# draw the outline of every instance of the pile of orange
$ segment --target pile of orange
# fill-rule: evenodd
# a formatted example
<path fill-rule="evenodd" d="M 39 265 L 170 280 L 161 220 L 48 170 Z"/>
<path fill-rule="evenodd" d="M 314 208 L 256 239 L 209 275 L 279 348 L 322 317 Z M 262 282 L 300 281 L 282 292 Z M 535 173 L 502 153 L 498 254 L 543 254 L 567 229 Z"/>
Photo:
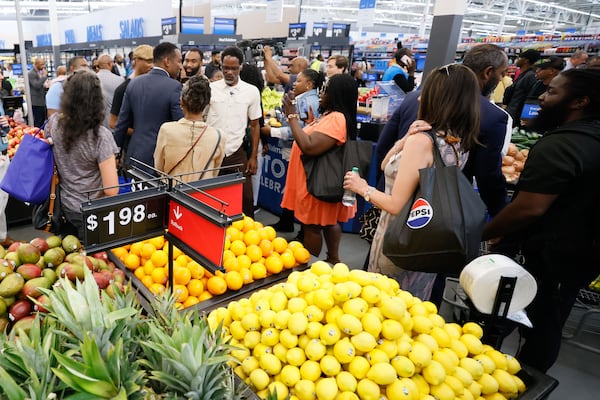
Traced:
<path fill-rule="evenodd" d="M 174 262 L 173 271 L 174 292 L 178 295 L 178 307 L 187 308 L 213 296 L 222 294 L 229 290 L 238 290 L 244 285 L 252 282 L 308 262 L 310 255 L 300 242 L 294 241 L 288 243 L 286 239 L 276 236 L 276 231 L 270 226 L 265 226 L 249 217 L 244 217 L 227 228 L 222 263 L 225 272 L 217 271 L 214 275 L 174 246 L 172 257 Z M 165 291 L 168 280 L 168 243 L 162 235 L 111 250 L 128 269 L 134 271 L 135 276 L 155 295 Z"/>

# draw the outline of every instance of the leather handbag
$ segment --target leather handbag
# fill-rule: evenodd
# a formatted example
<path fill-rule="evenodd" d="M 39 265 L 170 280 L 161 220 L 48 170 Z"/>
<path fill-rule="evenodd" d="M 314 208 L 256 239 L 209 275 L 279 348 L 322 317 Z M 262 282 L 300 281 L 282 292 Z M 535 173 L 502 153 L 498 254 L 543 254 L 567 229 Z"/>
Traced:
<path fill-rule="evenodd" d="M 374 206 L 372 206 L 360 217 L 361 227 L 359 231 L 359 236 L 363 239 L 370 243 L 372 243 L 379 221 L 381 213 L 381 209 Z"/>
<path fill-rule="evenodd" d="M 432 167 L 421 169 L 419 185 L 412 198 L 397 216 L 391 220 L 383 240 L 383 253 L 396 265 L 404 270 L 438 273 L 458 273 L 469 262 L 478 256 L 485 219 L 485 205 L 457 165 L 445 165 L 440 154 L 434 133 L 429 132 L 433 139 L 434 162 Z"/>
<path fill-rule="evenodd" d="M 47 232 L 51 232 L 55 234 L 60 234 L 62 227 L 66 221 L 66 220 L 61 210 L 60 193 L 58 172 L 55 164 L 53 170 L 54 170 L 50 193 L 49 197 L 44 203 L 34 206 L 32 212 L 32 224 L 35 229 L 43 230 Z"/>
<path fill-rule="evenodd" d="M 302 155 L 301 158 L 306 175 L 307 185 L 308 192 L 319 200 L 335 203 L 340 202 L 343 196 L 343 180 L 345 173 L 354 167 L 358 167 L 362 177 L 367 177 L 369 173 L 369 169 L 372 158 L 373 148 L 372 141 L 352 140 L 347 137 L 346 143 L 340 146 L 335 146 L 323 154 L 316 156 L 312 156 Z"/>

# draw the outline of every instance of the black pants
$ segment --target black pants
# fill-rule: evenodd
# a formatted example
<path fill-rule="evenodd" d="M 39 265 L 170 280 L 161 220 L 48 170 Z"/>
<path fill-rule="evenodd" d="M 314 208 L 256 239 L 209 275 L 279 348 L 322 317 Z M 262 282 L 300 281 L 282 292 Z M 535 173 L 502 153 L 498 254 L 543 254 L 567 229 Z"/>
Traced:
<path fill-rule="evenodd" d="M 242 164 L 242 167 L 234 167 L 221 169 L 219 175 L 224 175 L 246 170 L 248 160 L 243 144 L 240 148 L 230 155 L 225 157 L 221 165 L 223 167 L 232 166 L 238 164 Z M 252 187 L 251 174 L 244 174 L 246 179 L 243 184 L 242 210 L 245 215 L 254 218 L 253 190 Z"/>
<path fill-rule="evenodd" d="M 32 106 L 32 111 L 34 119 L 34 126 L 37 127 L 41 127 L 46 119 L 46 117 L 47 111 L 46 106 Z"/>

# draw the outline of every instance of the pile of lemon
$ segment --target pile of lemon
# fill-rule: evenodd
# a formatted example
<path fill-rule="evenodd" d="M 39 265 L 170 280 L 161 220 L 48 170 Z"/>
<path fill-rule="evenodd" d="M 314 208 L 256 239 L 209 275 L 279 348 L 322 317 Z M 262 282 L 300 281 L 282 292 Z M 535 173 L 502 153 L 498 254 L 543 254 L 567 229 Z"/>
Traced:
<path fill-rule="evenodd" d="M 278 399 L 306 400 L 310 399 L 329 400 L 399 400 L 423 400 L 478 399 L 497 400 L 515 398 L 526 389 L 523 381 L 515 375 L 521 368 L 518 360 L 479 341 L 483 334 L 481 327 L 474 323 L 446 323 L 433 303 L 425 302 L 400 289 L 396 281 L 385 276 L 360 270 L 350 270 L 345 264 L 339 263 L 331 267 L 326 262 L 319 261 L 312 264 L 309 270 L 292 272 L 286 282 L 253 293 L 250 298 L 232 302 L 225 308 L 218 308 L 209 314 L 208 319 L 213 328 L 222 322 L 233 345 L 240 349 L 232 351 L 235 372 L 257 391 L 262 400 L 276 390 Z"/>
<path fill-rule="evenodd" d="M 300 242 L 294 241 L 288 243 L 286 239 L 277 236 L 273 227 L 265 226 L 249 217 L 245 217 L 226 229 L 223 257 L 223 265 L 225 272 L 218 271 L 213 274 L 173 245 L 173 287 L 178 299 L 177 306 L 181 308 L 187 308 L 216 295 L 220 295 L 229 290 L 238 290 L 244 285 L 308 262 L 311 256 Z M 169 250 L 167 242 L 163 235 L 142 241 L 112 249 L 117 258 L 155 295 L 165 292 L 169 276 L 168 269 Z"/>

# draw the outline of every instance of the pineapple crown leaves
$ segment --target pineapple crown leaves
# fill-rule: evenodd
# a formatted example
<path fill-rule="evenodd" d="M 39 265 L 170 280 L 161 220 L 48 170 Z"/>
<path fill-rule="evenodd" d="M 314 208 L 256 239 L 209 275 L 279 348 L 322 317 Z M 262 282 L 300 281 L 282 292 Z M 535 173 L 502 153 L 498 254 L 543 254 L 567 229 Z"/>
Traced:
<path fill-rule="evenodd" d="M 0 380 L 2 384 L 0 388 L 0 394 L 4 393 L 9 399 L 14 400 L 24 400 L 27 398 L 27 394 L 11 376 L 4 368 L 0 367 Z"/>

